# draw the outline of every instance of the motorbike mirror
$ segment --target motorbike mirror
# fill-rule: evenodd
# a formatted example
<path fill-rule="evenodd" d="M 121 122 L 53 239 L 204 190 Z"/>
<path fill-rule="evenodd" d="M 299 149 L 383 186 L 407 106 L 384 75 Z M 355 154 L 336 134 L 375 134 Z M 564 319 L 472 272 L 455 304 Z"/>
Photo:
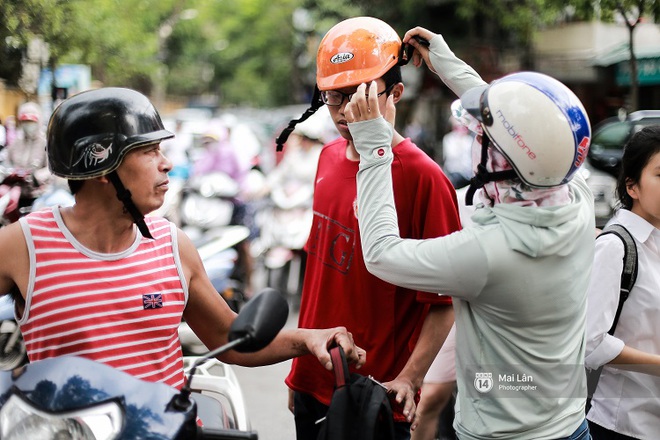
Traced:
<path fill-rule="evenodd" d="M 261 291 L 243 306 L 230 328 L 229 341 L 245 339 L 243 343 L 234 347 L 235 351 L 246 353 L 260 350 L 268 345 L 276 336 L 286 323 L 289 311 L 287 302 L 277 290 L 271 288 L 267 288 Z"/>

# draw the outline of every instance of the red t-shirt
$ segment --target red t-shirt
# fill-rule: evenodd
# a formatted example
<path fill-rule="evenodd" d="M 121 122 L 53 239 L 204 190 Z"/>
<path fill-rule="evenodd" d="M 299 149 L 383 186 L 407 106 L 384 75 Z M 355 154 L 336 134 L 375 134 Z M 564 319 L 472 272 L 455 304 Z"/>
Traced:
<path fill-rule="evenodd" d="M 356 344 L 367 351 L 367 362 L 358 372 L 363 375 L 371 375 L 381 382 L 393 380 L 403 368 L 410 356 L 430 304 L 451 304 L 451 298 L 423 292 L 415 292 L 387 283 L 368 273 L 364 263 L 358 228 L 356 174 L 360 163 L 346 159 L 347 140 L 340 138 L 324 146 L 319 161 L 315 184 L 314 203 L 314 220 L 309 238 L 305 248 L 308 254 L 299 319 L 299 328 L 324 328 L 344 326 L 352 333 Z M 429 238 L 446 235 L 461 228 L 455 191 L 437 163 L 407 139 L 393 149 L 394 159 L 392 167 L 394 194 L 401 238 Z M 294 359 L 291 372 L 286 379 L 287 385 L 294 390 L 310 394 L 326 405 L 330 403 L 334 384 L 333 373 L 324 369 L 314 356 L 306 356 Z M 405 420 L 399 413 L 395 420 Z"/>

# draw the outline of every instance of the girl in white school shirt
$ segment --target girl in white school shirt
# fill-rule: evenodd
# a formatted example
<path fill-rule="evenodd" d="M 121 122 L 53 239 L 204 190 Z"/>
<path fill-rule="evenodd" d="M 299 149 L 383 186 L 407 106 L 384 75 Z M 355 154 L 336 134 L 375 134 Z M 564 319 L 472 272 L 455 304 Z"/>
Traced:
<path fill-rule="evenodd" d="M 604 365 L 587 417 L 594 440 L 625 439 L 657 439 L 660 429 L 660 341 L 660 125 L 645 128 L 633 136 L 624 149 L 621 172 L 618 181 L 617 192 L 621 206 L 610 222 L 623 225 L 634 238 L 638 255 L 638 273 L 636 282 L 622 308 L 620 317 L 613 335 L 608 334 L 618 305 L 624 250 L 623 241 L 612 233 L 597 239 L 588 297 L 586 366 L 594 369 Z"/>

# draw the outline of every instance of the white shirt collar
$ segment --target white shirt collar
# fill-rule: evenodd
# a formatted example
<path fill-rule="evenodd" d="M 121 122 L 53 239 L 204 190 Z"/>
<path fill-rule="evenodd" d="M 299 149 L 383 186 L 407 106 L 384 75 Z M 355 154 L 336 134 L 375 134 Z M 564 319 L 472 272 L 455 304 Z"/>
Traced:
<path fill-rule="evenodd" d="M 658 230 L 653 225 L 638 215 L 626 209 L 619 209 L 608 223 L 619 223 L 626 227 L 633 236 L 636 239 L 641 243 L 646 243 L 651 237 L 653 232 Z M 659 234 L 657 232 L 653 235 Z"/>

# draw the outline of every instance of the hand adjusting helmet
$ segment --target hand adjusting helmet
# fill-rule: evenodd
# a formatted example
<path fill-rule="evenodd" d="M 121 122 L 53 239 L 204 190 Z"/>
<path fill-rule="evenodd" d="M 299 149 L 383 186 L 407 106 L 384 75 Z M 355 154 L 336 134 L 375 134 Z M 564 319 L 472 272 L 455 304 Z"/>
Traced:
<path fill-rule="evenodd" d="M 460 98 L 463 108 L 479 120 L 483 128 L 481 162 L 466 194 L 466 202 L 472 205 L 472 197 L 477 189 L 483 187 L 485 183 L 518 178 L 530 187 L 543 188 L 559 186 L 569 182 L 586 158 L 591 139 L 590 124 L 587 113 L 577 96 L 566 86 L 552 77 L 537 72 L 520 72 L 505 76 L 487 85 L 476 87 L 465 92 Z M 488 148 L 490 141 L 505 157 L 514 170 L 495 172 L 487 172 Z"/>
<path fill-rule="evenodd" d="M 406 65 L 410 58 L 395 30 L 389 25 L 381 20 L 371 17 L 355 17 L 344 20 L 332 27 L 322 39 L 317 54 L 317 66 L 316 85 L 310 108 L 298 119 L 291 120 L 276 140 L 277 151 L 281 151 L 283 146 L 296 124 L 306 120 L 324 104 L 321 98 L 321 92 L 355 86 L 375 80 L 381 77 L 396 65 Z"/>
<path fill-rule="evenodd" d="M 127 153 L 134 149 L 145 145 L 157 143 L 175 136 L 170 132 L 165 130 L 159 114 L 147 97 L 136 91 L 130 89 L 109 87 L 82 92 L 67 99 L 60 104 L 53 113 L 48 124 L 47 137 L 47 152 L 49 169 L 54 175 L 72 180 L 85 180 L 103 176 L 107 176 L 117 191 L 117 196 L 131 215 L 143 236 L 152 238 L 142 215 L 132 201 L 130 192 L 124 187 L 116 171 Z"/>

